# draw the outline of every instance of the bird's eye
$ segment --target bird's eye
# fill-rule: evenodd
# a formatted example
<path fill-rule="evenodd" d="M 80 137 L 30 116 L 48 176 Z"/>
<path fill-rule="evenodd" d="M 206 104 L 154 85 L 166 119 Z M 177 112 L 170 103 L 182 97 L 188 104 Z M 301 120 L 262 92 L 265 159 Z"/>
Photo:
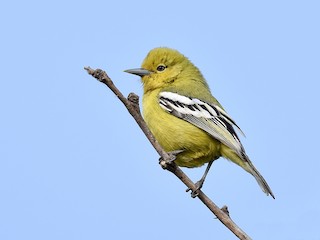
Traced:
<path fill-rule="evenodd" d="M 157 71 L 161 71 L 160 72 L 165 70 L 166 68 L 166 66 L 164 65 L 160 65 L 158 66 L 157 67 Z"/>

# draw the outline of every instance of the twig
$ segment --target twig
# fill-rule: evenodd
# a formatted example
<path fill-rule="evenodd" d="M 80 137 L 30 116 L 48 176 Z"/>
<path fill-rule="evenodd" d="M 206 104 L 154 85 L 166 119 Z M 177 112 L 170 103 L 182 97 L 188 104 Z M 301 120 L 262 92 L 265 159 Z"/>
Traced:
<path fill-rule="evenodd" d="M 178 167 L 174 163 L 166 164 L 171 157 L 168 153 L 164 151 L 160 145 L 156 140 L 150 131 L 141 115 L 139 107 L 139 98 L 135 93 L 130 93 L 127 99 L 123 95 L 116 87 L 104 70 L 98 69 L 95 70 L 88 67 L 83 68 L 91 75 L 99 81 L 107 85 L 120 100 L 125 106 L 129 112 L 133 117 L 144 133 L 150 142 L 156 150 L 161 157 L 160 165 L 165 169 L 171 172 L 176 176 L 189 188 L 194 191 L 196 190 L 196 186 L 186 174 Z M 240 239 L 245 240 L 251 239 L 248 235 L 235 224 L 229 216 L 226 206 L 221 209 L 213 202 L 200 190 L 198 190 L 198 195 L 197 196 L 209 209 L 222 223 Z"/>

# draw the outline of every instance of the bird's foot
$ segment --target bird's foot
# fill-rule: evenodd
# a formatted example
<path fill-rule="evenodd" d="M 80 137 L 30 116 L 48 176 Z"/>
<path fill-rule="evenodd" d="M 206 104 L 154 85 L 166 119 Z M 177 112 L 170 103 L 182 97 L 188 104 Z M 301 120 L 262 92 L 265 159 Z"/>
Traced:
<path fill-rule="evenodd" d="M 163 167 L 161 168 L 166 169 L 168 164 L 169 165 L 171 164 L 176 160 L 176 156 L 180 153 L 184 151 L 185 150 L 174 150 L 176 151 L 172 151 L 167 153 L 169 157 L 170 158 L 164 159 L 161 157 L 159 159 L 159 164 Z"/>
<path fill-rule="evenodd" d="M 187 192 L 191 190 L 191 197 L 194 198 L 198 196 L 199 194 L 199 192 L 203 185 L 207 175 L 214 160 L 213 160 L 209 162 L 203 175 L 201 179 L 195 183 L 195 188 L 196 186 L 195 190 L 193 190 L 189 188 L 185 191 Z"/>
<path fill-rule="evenodd" d="M 192 190 L 191 188 L 186 189 L 186 193 L 187 192 L 191 191 L 191 197 L 194 198 L 198 196 L 199 194 L 199 189 L 200 191 L 202 187 L 204 182 L 204 179 L 201 179 L 195 183 L 196 188 L 194 189 L 196 190 Z"/>

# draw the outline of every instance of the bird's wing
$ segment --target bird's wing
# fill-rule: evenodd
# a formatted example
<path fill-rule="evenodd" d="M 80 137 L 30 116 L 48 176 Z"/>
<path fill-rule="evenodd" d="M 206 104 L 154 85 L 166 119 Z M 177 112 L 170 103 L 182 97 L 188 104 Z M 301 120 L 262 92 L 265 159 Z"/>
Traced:
<path fill-rule="evenodd" d="M 209 134 L 213 137 L 232 149 L 242 158 L 244 157 L 244 149 L 237 134 L 234 129 L 234 126 L 244 135 L 240 128 L 237 125 L 223 109 L 217 105 L 211 104 L 199 99 L 195 98 L 187 97 L 176 93 L 170 92 L 161 92 L 159 96 L 159 103 L 162 108 L 169 113 L 194 125 L 203 130 Z"/>

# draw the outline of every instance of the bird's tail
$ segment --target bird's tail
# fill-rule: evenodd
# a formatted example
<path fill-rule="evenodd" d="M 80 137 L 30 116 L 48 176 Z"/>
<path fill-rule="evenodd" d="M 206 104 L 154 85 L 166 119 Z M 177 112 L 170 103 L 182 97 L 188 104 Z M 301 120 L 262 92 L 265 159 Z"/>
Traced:
<path fill-rule="evenodd" d="M 222 144 L 221 151 L 222 156 L 230 160 L 238 165 L 255 177 L 255 178 L 264 193 L 265 192 L 267 195 L 271 195 L 274 199 L 275 197 L 266 181 L 263 177 L 254 166 L 251 162 L 249 158 L 244 151 L 240 153 L 237 153 L 228 147 Z"/>
<path fill-rule="evenodd" d="M 268 196 L 269 194 L 275 199 L 274 195 L 271 190 L 271 189 L 264 178 L 263 177 L 259 172 L 254 166 L 251 162 L 247 156 L 246 159 L 246 165 L 247 165 L 245 169 L 255 177 L 255 178 L 264 193 L 265 192 Z"/>

